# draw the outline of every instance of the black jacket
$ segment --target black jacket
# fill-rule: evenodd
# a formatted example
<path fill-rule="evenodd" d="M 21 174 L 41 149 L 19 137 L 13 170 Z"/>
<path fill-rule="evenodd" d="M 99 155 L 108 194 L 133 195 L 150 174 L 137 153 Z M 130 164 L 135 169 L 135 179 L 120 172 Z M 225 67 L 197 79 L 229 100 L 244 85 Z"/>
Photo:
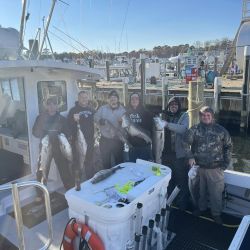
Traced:
<path fill-rule="evenodd" d="M 74 119 L 74 114 L 80 114 L 80 126 L 86 140 L 87 144 L 92 143 L 93 143 L 94 139 L 94 116 L 95 110 L 90 107 L 83 107 L 78 104 L 78 102 L 76 102 L 74 107 L 69 111 L 68 118 L 68 123 L 70 131 L 70 135 L 74 138 L 73 139 L 76 137 L 77 131 L 77 124 Z"/>
<path fill-rule="evenodd" d="M 153 123 L 153 115 L 142 106 L 141 105 L 137 107 L 139 108 L 134 109 L 131 107 L 128 108 L 126 113 L 132 123 L 133 123 L 139 127 L 142 128 L 145 133 L 150 136 L 152 135 Z M 135 147 L 146 146 L 147 144 L 144 140 L 138 137 L 133 137 L 129 136 L 129 141 L 131 144 L 131 145 Z"/>
<path fill-rule="evenodd" d="M 42 138 L 46 135 L 49 134 L 53 135 L 53 134 L 57 135 L 58 134 L 63 133 L 67 136 L 69 135 L 69 131 L 68 129 L 67 122 L 66 118 L 61 115 L 57 112 L 55 115 L 51 116 L 46 112 L 43 112 L 37 117 L 33 127 L 32 130 L 32 134 L 36 137 L 41 139 Z"/>

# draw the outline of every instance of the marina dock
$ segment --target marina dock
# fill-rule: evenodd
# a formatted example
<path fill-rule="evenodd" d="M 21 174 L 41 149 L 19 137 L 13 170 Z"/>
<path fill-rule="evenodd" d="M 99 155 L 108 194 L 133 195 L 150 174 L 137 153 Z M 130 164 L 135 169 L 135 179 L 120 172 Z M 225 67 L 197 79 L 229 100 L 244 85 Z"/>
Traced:
<path fill-rule="evenodd" d="M 188 109 L 188 96 L 189 84 L 179 81 L 169 80 L 163 89 L 161 82 L 156 85 L 154 85 L 147 83 L 145 88 L 144 101 L 146 106 L 156 113 L 161 112 L 164 106 L 166 107 L 169 98 L 173 96 L 179 96 L 184 111 Z M 241 115 L 242 103 L 242 91 L 243 79 L 232 79 L 220 78 L 222 83 L 220 92 L 218 98 L 219 119 L 235 124 L 239 124 Z M 92 94 L 94 99 L 100 104 L 104 103 L 108 98 L 108 94 L 111 89 L 116 89 L 119 93 L 121 103 L 125 104 L 128 100 L 128 97 L 131 93 L 136 92 L 142 93 L 140 83 L 131 84 L 127 85 L 121 82 L 115 82 L 101 81 L 94 84 L 89 84 L 83 82 L 79 83 L 80 88 L 92 88 Z M 204 105 L 208 105 L 214 108 L 215 102 L 215 93 L 213 86 L 204 87 Z"/>

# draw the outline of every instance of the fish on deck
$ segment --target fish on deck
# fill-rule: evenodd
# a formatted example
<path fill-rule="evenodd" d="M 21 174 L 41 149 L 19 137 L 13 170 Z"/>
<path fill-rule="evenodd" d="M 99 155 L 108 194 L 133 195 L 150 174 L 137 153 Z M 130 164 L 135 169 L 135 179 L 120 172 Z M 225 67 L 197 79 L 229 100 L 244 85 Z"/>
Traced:
<path fill-rule="evenodd" d="M 119 165 L 117 166 L 109 169 L 105 169 L 98 172 L 92 177 L 91 182 L 93 184 L 95 184 L 107 178 L 113 174 L 119 169 L 124 168 Z"/>

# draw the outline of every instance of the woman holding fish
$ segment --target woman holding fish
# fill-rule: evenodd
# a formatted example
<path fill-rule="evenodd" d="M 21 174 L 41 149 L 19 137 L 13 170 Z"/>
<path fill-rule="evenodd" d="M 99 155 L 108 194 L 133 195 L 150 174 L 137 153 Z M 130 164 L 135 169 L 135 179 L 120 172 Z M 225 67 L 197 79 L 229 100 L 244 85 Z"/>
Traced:
<path fill-rule="evenodd" d="M 152 160 L 152 142 L 151 138 L 153 126 L 153 115 L 143 107 L 140 99 L 140 95 L 138 93 L 134 93 L 130 95 L 129 105 L 126 114 L 129 120 L 131 128 L 128 131 L 129 135 L 128 140 L 131 145 L 129 152 L 129 161 L 136 162 L 137 158 L 145 160 Z M 135 133 L 129 133 L 132 128 L 132 126 Z"/>

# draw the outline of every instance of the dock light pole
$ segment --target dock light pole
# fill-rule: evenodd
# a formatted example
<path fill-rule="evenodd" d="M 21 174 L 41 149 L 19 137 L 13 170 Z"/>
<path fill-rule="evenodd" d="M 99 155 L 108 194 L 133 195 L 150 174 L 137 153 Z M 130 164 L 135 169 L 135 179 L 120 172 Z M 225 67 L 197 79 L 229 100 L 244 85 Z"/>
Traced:
<path fill-rule="evenodd" d="M 240 126 L 243 130 L 243 128 L 248 128 L 248 124 L 249 108 L 249 91 L 250 73 L 250 46 L 245 46 L 244 49 L 244 68 L 243 79 L 242 94 L 242 98 L 241 117 L 241 121 Z"/>

